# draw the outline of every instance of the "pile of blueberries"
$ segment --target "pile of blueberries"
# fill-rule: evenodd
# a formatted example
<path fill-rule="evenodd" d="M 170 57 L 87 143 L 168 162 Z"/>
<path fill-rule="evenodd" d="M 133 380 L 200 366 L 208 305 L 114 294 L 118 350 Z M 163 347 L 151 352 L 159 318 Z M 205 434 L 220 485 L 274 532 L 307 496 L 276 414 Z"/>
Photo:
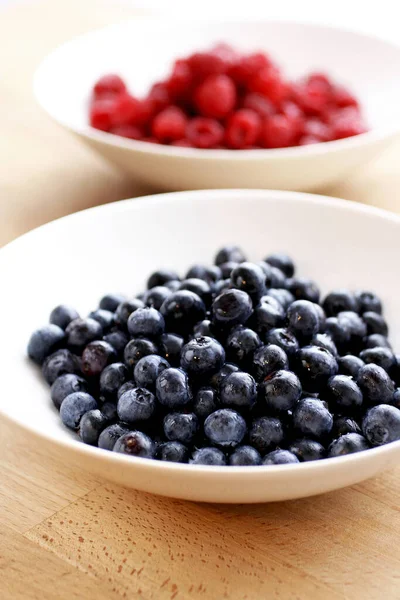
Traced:
<path fill-rule="evenodd" d="M 345 455 L 400 440 L 400 356 L 394 354 L 388 340 L 388 326 L 382 314 L 382 303 L 374 293 L 365 291 L 353 293 L 343 289 L 330 292 L 320 304 L 320 292 L 314 281 L 296 276 L 292 259 L 284 254 L 273 254 L 258 263 L 248 262 L 240 248 L 231 245 L 218 251 L 214 266 L 193 265 L 182 280 L 174 271 L 158 270 L 148 278 L 147 291 L 132 300 L 115 294 L 103 296 L 97 309 L 82 319 L 74 309 L 64 305 L 57 306 L 50 315 L 50 323 L 32 334 L 28 347 L 29 357 L 42 367 L 43 376 L 51 387 L 51 398 L 65 426 L 77 431 L 85 443 L 133 456 L 204 465 L 267 465 L 295 463 Z"/>

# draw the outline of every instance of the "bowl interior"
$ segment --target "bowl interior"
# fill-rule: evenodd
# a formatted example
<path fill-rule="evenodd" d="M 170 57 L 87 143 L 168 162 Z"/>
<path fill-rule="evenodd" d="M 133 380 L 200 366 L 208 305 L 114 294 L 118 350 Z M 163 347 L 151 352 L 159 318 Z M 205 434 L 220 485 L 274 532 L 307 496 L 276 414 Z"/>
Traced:
<path fill-rule="evenodd" d="M 4 374 L 0 410 L 26 427 L 52 440 L 72 440 L 71 433 L 63 427 L 49 397 L 49 390 L 37 369 L 26 359 L 26 344 L 31 332 L 48 321 L 50 310 L 61 301 L 73 305 L 84 315 L 96 307 L 101 296 L 108 292 L 121 292 L 131 295 L 142 290 L 151 271 L 161 266 L 174 268 L 183 273 L 193 263 L 211 263 L 217 249 L 224 244 L 236 242 L 243 248 L 250 259 L 259 260 L 272 251 L 286 251 L 295 258 L 299 274 L 314 278 L 325 292 L 338 287 L 372 289 L 382 296 L 394 346 L 400 345 L 399 282 L 396 276 L 400 234 L 400 218 L 371 208 L 343 201 L 296 193 L 242 190 L 232 191 L 183 192 L 120 202 L 75 214 L 39 228 L 15 241 L 0 251 L 0 273 L 3 289 L 3 300 L 0 318 L 2 335 L 1 362 Z"/>
<path fill-rule="evenodd" d="M 36 78 L 36 93 L 42 105 L 55 119 L 76 130 L 87 131 L 87 107 L 92 85 L 100 75 L 110 72 L 120 73 L 127 81 L 133 93 L 139 95 L 144 94 L 151 84 L 167 74 L 172 60 L 191 51 L 206 48 L 217 42 L 227 42 L 244 51 L 262 50 L 270 53 L 289 77 L 295 78 L 315 70 L 328 72 L 338 81 L 350 87 L 361 98 L 370 128 L 392 128 L 398 121 L 398 107 L 400 100 L 400 48 L 377 38 L 317 25 L 280 22 L 209 23 L 161 22 L 138 19 L 87 34 L 71 41 L 56 50 L 42 63 Z"/>

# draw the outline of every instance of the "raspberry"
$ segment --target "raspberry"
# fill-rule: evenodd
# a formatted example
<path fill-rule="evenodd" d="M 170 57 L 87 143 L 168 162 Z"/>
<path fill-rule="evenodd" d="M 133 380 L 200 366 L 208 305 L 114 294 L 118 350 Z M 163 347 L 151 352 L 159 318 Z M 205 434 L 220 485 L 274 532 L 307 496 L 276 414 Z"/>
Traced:
<path fill-rule="evenodd" d="M 286 116 L 292 124 L 293 130 L 296 134 L 300 134 L 303 130 L 305 119 L 304 114 L 300 107 L 292 101 L 287 101 L 282 104 L 281 110 L 282 114 Z"/>
<path fill-rule="evenodd" d="M 207 117 L 222 118 L 228 115 L 234 109 L 236 102 L 236 89 L 232 80 L 225 75 L 211 75 L 205 79 L 203 83 L 196 89 L 194 96 L 195 103 L 199 111 L 202 115 Z"/>
<path fill-rule="evenodd" d="M 174 64 L 172 72 L 169 78 L 166 83 L 168 92 L 169 92 L 170 96 L 177 99 L 182 93 L 186 92 L 187 88 L 191 85 L 192 81 L 192 74 L 190 66 L 186 60 L 177 60 Z"/>
<path fill-rule="evenodd" d="M 305 82 L 307 86 L 315 87 L 328 92 L 331 92 L 332 88 L 332 84 L 328 76 L 322 73 L 311 73 L 307 78 Z"/>
<path fill-rule="evenodd" d="M 336 114 L 332 121 L 332 139 L 340 139 L 354 136 L 365 132 L 366 128 L 358 114 L 352 111 L 347 111 L 345 108 L 344 110 Z"/>
<path fill-rule="evenodd" d="M 115 104 L 113 100 L 108 98 L 104 99 L 96 100 L 91 104 L 89 116 L 90 125 L 95 128 L 101 130 L 105 131 L 109 131 L 113 123 L 113 117 L 115 109 Z"/>
<path fill-rule="evenodd" d="M 306 135 L 302 137 L 301 137 L 298 143 L 299 146 L 308 145 L 319 143 L 322 141 L 318 138 L 312 135 Z"/>
<path fill-rule="evenodd" d="M 132 96 L 127 93 L 124 93 L 116 97 L 114 106 L 113 123 L 115 125 L 137 124 L 141 120 L 142 112 L 142 106 L 141 101 Z"/>
<path fill-rule="evenodd" d="M 312 118 L 305 121 L 303 125 L 303 136 L 315 138 L 320 142 L 325 141 L 329 141 L 331 138 L 331 133 L 329 127 L 324 123 L 318 119 Z"/>
<path fill-rule="evenodd" d="M 193 147 L 193 145 L 190 141 L 185 138 L 181 138 L 183 139 L 176 140 L 172 142 L 171 141 L 171 146 L 184 147 Z"/>
<path fill-rule="evenodd" d="M 185 134 L 187 123 L 187 118 L 183 111 L 179 108 L 174 106 L 171 106 L 166 108 L 157 115 L 153 121 L 152 130 L 153 135 L 160 141 L 169 142 L 183 138 Z"/>
<path fill-rule="evenodd" d="M 252 92 L 246 94 L 243 100 L 242 104 L 243 108 L 252 110 L 257 113 L 261 117 L 267 117 L 271 116 L 276 113 L 276 109 L 270 100 L 269 100 L 264 96 L 257 93 Z"/>
<path fill-rule="evenodd" d="M 279 70 L 272 66 L 268 66 L 260 70 L 248 83 L 249 89 L 254 92 L 258 93 L 270 99 L 273 104 L 278 105 L 287 97 L 288 89 L 285 83 L 281 78 Z"/>
<path fill-rule="evenodd" d="M 284 115 L 275 115 L 266 119 L 265 119 L 262 125 L 261 135 L 260 138 L 263 146 L 267 148 L 274 148 L 287 147 L 293 145 L 296 135 L 292 127 L 290 120 Z"/>
<path fill-rule="evenodd" d="M 124 82 L 121 77 L 115 74 L 103 75 L 94 86 L 93 91 L 95 98 L 99 98 L 103 96 L 116 95 L 122 93 L 126 91 L 126 86 Z"/>
<path fill-rule="evenodd" d="M 272 63 L 266 55 L 262 53 L 255 53 L 247 55 L 241 57 L 232 65 L 228 71 L 228 73 L 237 84 L 246 85 L 261 69 L 270 67 Z"/>
<path fill-rule="evenodd" d="M 330 94 L 327 90 L 315 85 L 306 85 L 304 86 L 300 86 L 297 90 L 297 101 L 306 114 L 311 116 L 323 113 L 327 108 L 328 103 L 330 99 Z"/>
<path fill-rule="evenodd" d="M 211 54 L 219 57 L 225 64 L 225 70 L 237 60 L 239 56 L 237 52 L 228 44 L 220 43 L 216 45 L 211 49 Z"/>
<path fill-rule="evenodd" d="M 186 131 L 186 137 L 195 147 L 202 148 L 214 148 L 222 142 L 224 135 L 224 130 L 221 124 L 217 121 L 213 119 L 202 117 L 195 117 L 189 121 Z"/>
<path fill-rule="evenodd" d="M 153 84 L 151 88 L 146 100 L 151 107 L 151 113 L 156 114 L 171 104 L 171 100 L 167 85 L 162 82 Z"/>
<path fill-rule="evenodd" d="M 261 129 L 261 117 L 255 112 L 248 109 L 241 109 L 236 112 L 229 118 L 225 134 L 225 138 L 228 146 L 232 148 L 241 149 L 252 147 L 258 139 Z"/>
<path fill-rule="evenodd" d="M 188 58 L 188 63 L 192 72 L 193 76 L 197 82 L 203 81 L 206 78 L 211 75 L 223 74 L 226 70 L 226 64 L 224 59 L 216 52 L 199 52 L 192 55 Z"/>
<path fill-rule="evenodd" d="M 128 125 L 121 125 L 113 127 L 109 130 L 112 133 L 126 138 L 139 140 L 143 139 L 143 131 L 139 127 L 132 125 L 126 124 Z"/>
<path fill-rule="evenodd" d="M 333 90 L 333 100 L 337 106 L 343 108 L 352 106 L 357 107 L 359 105 L 357 100 L 345 87 L 341 86 L 335 86 Z"/>

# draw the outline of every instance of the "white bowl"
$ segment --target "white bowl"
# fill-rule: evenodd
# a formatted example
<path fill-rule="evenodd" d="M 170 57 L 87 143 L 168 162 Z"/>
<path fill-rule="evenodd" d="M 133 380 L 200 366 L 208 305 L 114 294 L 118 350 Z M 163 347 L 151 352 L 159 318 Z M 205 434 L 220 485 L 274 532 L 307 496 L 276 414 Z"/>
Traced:
<path fill-rule="evenodd" d="M 64 462 L 72 462 L 116 483 L 159 494 L 193 500 L 219 502 L 257 502 L 281 500 L 317 494 L 359 482 L 398 462 L 400 457 L 400 442 L 345 457 L 300 464 L 266 467 L 208 467 L 166 463 L 153 460 L 133 458 L 84 445 L 63 426 L 49 396 L 49 389 L 34 366 L 26 359 L 26 344 L 32 330 L 47 322 L 50 310 L 61 301 L 71 304 L 84 314 L 94 308 L 101 295 L 111 291 L 131 294 L 141 291 L 151 270 L 162 266 L 175 268 L 183 273 L 192 263 L 212 261 L 216 249 L 227 243 L 238 242 L 251 259 L 260 259 L 272 251 L 285 250 L 296 258 L 299 273 L 316 279 L 325 291 L 337 287 L 373 289 L 383 298 L 394 344 L 400 344 L 399 282 L 396 276 L 400 246 L 400 217 L 372 208 L 345 201 L 289 192 L 233 190 L 186 192 L 125 201 L 87 210 L 61 219 L 28 233 L 0 250 L 0 277 L 3 293 L 0 327 L 2 334 L 0 362 L 3 374 L 0 413 L 34 434 L 39 442 L 47 445 L 51 454 L 62 453 Z"/>
<path fill-rule="evenodd" d="M 300 190 L 320 189 L 336 181 L 371 159 L 388 145 L 399 131 L 400 78 L 400 48 L 390 43 L 365 35 L 322 26 L 283 22 L 204 23 L 161 22 L 137 19 L 81 36 L 63 45 L 48 56 L 37 70 L 34 86 L 37 100 L 55 120 L 78 135 L 86 143 L 134 177 L 159 189 L 250 188 L 266 188 Z M 243 50 L 264 50 L 272 54 L 290 77 L 297 77 L 313 70 L 324 70 L 354 91 L 362 101 L 371 131 L 353 138 L 313 145 L 286 149 L 233 151 L 229 150 L 203 150 L 164 146 L 126 139 L 96 130 L 88 125 L 88 103 L 92 86 L 99 76 L 108 72 L 118 72 L 124 77 L 135 94 L 144 94 L 152 83 L 166 75 L 173 59 L 196 49 L 205 48 L 218 41 L 226 41 Z"/>

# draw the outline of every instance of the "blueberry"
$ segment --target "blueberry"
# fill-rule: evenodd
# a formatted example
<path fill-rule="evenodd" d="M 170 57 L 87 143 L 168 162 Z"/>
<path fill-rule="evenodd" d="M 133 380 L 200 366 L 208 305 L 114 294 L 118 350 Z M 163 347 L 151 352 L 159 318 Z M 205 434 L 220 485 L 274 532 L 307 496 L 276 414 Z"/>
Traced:
<path fill-rule="evenodd" d="M 249 443 L 258 450 L 259 453 L 263 455 L 273 447 L 280 445 L 284 439 L 284 431 L 282 423 L 279 418 L 263 416 L 253 421 L 249 433 Z"/>
<path fill-rule="evenodd" d="M 386 337 L 388 334 L 388 326 L 384 318 L 380 314 L 370 311 L 368 311 L 362 314 L 362 318 L 365 323 L 367 327 L 367 335 L 378 334 L 382 335 Z"/>
<path fill-rule="evenodd" d="M 295 271 L 295 267 L 292 259 L 287 255 L 283 253 L 273 253 L 265 258 L 265 262 L 271 265 L 280 269 L 284 273 L 286 277 L 290 278 L 294 276 Z"/>
<path fill-rule="evenodd" d="M 103 333 L 103 329 L 99 322 L 90 318 L 82 319 L 84 318 L 77 318 L 70 322 L 66 329 L 67 343 L 71 350 L 78 352 L 82 351 L 85 346 L 93 341 L 101 338 Z"/>
<path fill-rule="evenodd" d="M 110 422 L 118 420 L 117 419 L 117 408 L 116 404 L 112 401 L 107 401 L 103 403 L 101 407 L 101 411 L 106 419 Z"/>
<path fill-rule="evenodd" d="M 88 317 L 95 320 L 102 326 L 103 332 L 108 331 L 115 323 L 115 315 L 113 312 L 103 309 L 98 309 L 91 312 Z"/>
<path fill-rule="evenodd" d="M 232 466 L 255 466 L 261 464 L 261 457 L 258 451 L 254 447 L 250 446 L 243 445 L 236 448 L 229 458 L 229 464 Z"/>
<path fill-rule="evenodd" d="M 310 345 L 317 346 L 324 348 L 330 352 L 335 358 L 338 358 L 338 352 L 335 343 L 329 335 L 325 333 L 316 333 L 311 340 Z"/>
<path fill-rule="evenodd" d="M 269 331 L 266 336 L 266 340 L 267 344 L 271 344 L 276 345 L 283 349 L 289 358 L 295 355 L 299 348 L 299 344 L 297 339 L 293 333 L 286 328 L 276 328 Z"/>
<path fill-rule="evenodd" d="M 210 320 L 208 319 L 204 319 L 195 325 L 193 329 L 193 337 L 206 336 L 211 337 L 209 336 L 213 336 L 214 328 Z"/>
<path fill-rule="evenodd" d="M 220 393 L 220 397 L 222 405 L 242 408 L 250 408 L 255 403 L 257 395 L 257 386 L 253 377 L 247 373 L 238 371 L 231 374 L 224 378 L 221 384 Z"/>
<path fill-rule="evenodd" d="M 144 304 L 148 307 L 155 308 L 153 309 L 159 310 L 166 299 L 172 294 L 172 290 L 164 286 L 157 286 L 148 290 L 144 293 L 143 300 Z"/>
<path fill-rule="evenodd" d="M 297 402 L 301 396 L 302 390 L 300 381 L 296 374 L 290 371 L 282 370 L 269 374 L 259 386 L 259 395 L 269 409 L 280 412 L 283 411 L 291 410 Z"/>
<path fill-rule="evenodd" d="M 131 367 L 134 368 L 138 361 L 145 356 L 158 353 L 158 349 L 156 345 L 153 341 L 143 338 L 137 338 L 129 341 L 125 348 L 124 353 L 124 361 L 127 367 Z"/>
<path fill-rule="evenodd" d="M 332 438 L 335 439 L 343 435 L 350 433 L 354 433 L 361 434 L 361 429 L 357 422 L 357 421 L 348 417 L 342 416 L 334 418 L 333 425 L 331 433 Z"/>
<path fill-rule="evenodd" d="M 157 450 L 157 458 L 162 461 L 175 462 L 184 463 L 188 462 L 188 448 L 183 444 L 177 441 L 170 441 L 165 443 L 161 444 Z"/>
<path fill-rule="evenodd" d="M 294 277 L 287 280 L 287 288 L 294 296 L 296 300 L 308 300 L 315 303 L 319 302 L 320 295 L 320 291 L 316 284 L 311 280 L 303 278 L 298 277 Z"/>
<path fill-rule="evenodd" d="M 363 340 L 366 335 L 366 326 L 364 322 L 360 316 L 356 312 L 348 311 L 343 311 L 338 314 L 338 320 L 339 324 L 343 324 L 350 332 L 349 348 L 352 349 L 358 350 L 361 348 Z"/>
<path fill-rule="evenodd" d="M 380 314 L 382 313 L 382 305 L 380 299 L 373 292 L 363 291 L 359 291 L 361 292 L 356 292 L 355 296 L 358 304 L 358 309 L 361 314 L 370 311 Z"/>
<path fill-rule="evenodd" d="M 144 433 L 139 431 L 131 431 L 119 437 L 114 446 L 113 451 L 134 456 L 145 458 L 153 458 L 155 453 L 155 445 L 151 438 Z"/>
<path fill-rule="evenodd" d="M 203 301 L 207 308 L 210 306 L 212 298 L 212 290 L 209 283 L 208 283 L 202 279 L 190 278 L 192 279 L 187 279 L 181 282 L 179 290 L 187 290 L 192 292 L 199 296 Z"/>
<path fill-rule="evenodd" d="M 390 343 L 386 337 L 380 334 L 372 334 L 368 336 L 367 336 L 364 342 L 365 349 L 366 348 L 374 348 L 379 347 L 391 349 L 391 345 Z"/>
<path fill-rule="evenodd" d="M 219 267 L 221 271 L 221 280 L 217 282 L 217 283 L 215 287 L 215 292 L 221 286 L 223 285 L 223 282 L 227 282 L 226 285 L 230 288 L 232 287 L 232 283 L 230 278 L 232 273 L 233 269 L 237 267 L 239 263 L 238 262 L 228 261 L 228 262 L 221 264 Z"/>
<path fill-rule="evenodd" d="M 99 307 L 101 309 L 113 312 L 115 312 L 119 304 L 120 304 L 126 300 L 125 296 L 121 294 L 107 294 L 100 300 Z"/>
<path fill-rule="evenodd" d="M 234 289 L 225 291 L 215 298 L 212 305 L 213 321 L 217 324 L 224 326 L 232 327 L 232 326 L 245 323 L 252 313 L 252 302 L 248 294 L 240 290 Z"/>
<path fill-rule="evenodd" d="M 378 446 L 400 440 L 400 410 L 391 405 L 381 404 L 370 409 L 365 416 L 362 423 L 362 429 L 364 435 L 372 446 Z"/>
<path fill-rule="evenodd" d="M 400 388 L 397 388 L 394 393 L 392 400 L 390 403 L 390 405 L 392 405 L 399 409 L 400 409 Z"/>
<path fill-rule="evenodd" d="M 241 443 L 246 433 L 246 423 L 242 416 L 236 411 L 229 409 L 219 409 L 208 416 L 204 423 L 204 432 L 207 438 L 214 444 L 226 448 L 233 448 Z"/>
<path fill-rule="evenodd" d="M 339 373 L 344 375 L 348 375 L 356 379 L 358 375 L 359 371 L 364 365 L 364 361 L 357 357 L 351 354 L 338 358 Z"/>
<path fill-rule="evenodd" d="M 147 355 L 138 361 L 134 369 L 134 378 L 138 387 L 144 387 L 153 390 L 155 387 L 155 383 L 157 378 L 163 370 L 170 367 L 170 366 L 167 360 L 157 355 Z"/>
<path fill-rule="evenodd" d="M 47 356 L 62 346 L 65 338 L 65 333 L 60 327 L 54 324 L 49 324 L 35 331 L 31 336 L 27 347 L 28 356 L 35 362 L 40 365 L 41 365 Z"/>
<path fill-rule="evenodd" d="M 180 280 L 179 275 L 175 271 L 163 269 L 153 272 L 149 278 L 147 282 L 147 289 L 151 289 L 155 287 L 162 286 L 169 281 L 173 281 Z"/>
<path fill-rule="evenodd" d="M 195 396 L 193 407 L 194 413 L 200 418 L 204 419 L 210 414 L 218 409 L 219 403 L 216 390 L 211 387 L 205 387 L 200 388 L 197 392 Z"/>
<path fill-rule="evenodd" d="M 329 351 L 318 346 L 306 346 L 298 351 L 296 358 L 296 372 L 304 389 L 308 392 L 319 392 L 326 384 L 331 376 L 337 375 L 338 369 L 338 364 L 336 360 Z"/>
<path fill-rule="evenodd" d="M 81 377 L 75 374 L 67 373 L 66 374 L 59 376 L 52 385 L 51 390 L 51 398 L 56 408 L 59 409 L 63 400 L 69 395 L 75 392 L 79 392 L 81 391 L 86 392 L 88 387 L 86 381 Z"/>
<path fill-rule="evenodd" d="M 42 366 L 42 373 L 46 381 L 51 385 L 52 385 L 59 376 L 66 374 L 77 374 L 81 372 L 79 358 L 66 349 L 60 349 L 55 352 L 46 358 Z"/>
<path fill-rule="evenodd" d="M 129 334 L 134 337 L 136 336 L 140 336 L 148 338 L 154 338 L 159 336 L 164 332 L 165 324 L 163 315 L 157 310 L 153 308 L 145 307 L 147 308 L 140 308 L 135 311 L 129 316 L 127 325 Z"/>
<path fill-rule="evenodd" d="M 333 417 L 322 401 L 314 398 L 303 398 L 296 406 L 293 412 L 293 425 L 296 432 L 302 436 L 306 437 L 310 437 L 318 440 L 329 435 L 333 425 Z"/>
<path fill-rule="evenodd" d="M 112 398 L 117 396 L 118 391 L 128 378 L 128 369 L 123 363 L 117 362 L 105 367 L 100 376 L 99 385 L 100 394 L 106 397 Z"/>
<path fill-rule="evenodd" d="M 258 348 L 254 353 L 251 369 L 254 376 L 257 382 L 260 382 L 272 373 L 282 370 L 288 370 L 289 366 L 288 358 L 283 349 L 276 345 L 271 344 L 269 345 L 264 345 Z"/>
<path fill-rule="evenodd" d="M 83 351 L 82 356 L 82 372 L 88 376 L 95 376 L 100 374 L 106 366 L 115 361 L 117 357 L 116 351 L 111 345 L 104 341 L 95 341 L 88 344 Z"/>
<path fill-rule="evenodd" d="M 265 277 L 265 285 L 267 289 L 271 288 L 274 289 L 274 288 L 278 289 L 286 287 L 287 283 L 286 278 L 284 274 L 279 268 L 272 266 L 267 263 L 263 263 L 263 270 Z"/>
<path fill-rule="evenodd" d="M 329 380 L 323 397 L 334 407 L 340 412 L 349 412 L 353 411 L 361 406 L 363 402 L 363 396 L 359 387 L 352 377 L 347 375 L 340 374 L 334 376 Z"/>
<path fill-rule="evenodd" d="M 183 406 L 189 403 L 192 399 L 192 393 L 190 388 L 187 374 L 183 370 L 175 368 L 164 369 L 156 381 L 156 395 L 159 402 L 164 406 L 171 408 Z"/>
<path fill-rule="evenodd" d="M 240 371 L 237 365 L 230 363 L 225 363 L 218 373 L 213 375 L 210 380 L 210 385 L 217 390 L 219 390 L 221 386 L 223 381 L 226 377 L 232 373 Z"/>
<path fill-rule="evenodd" d="M 359 371 L 357 381 L 366 402 L 372 405 L 381 404 L 389 404 L 393 397 L 394 391 L 394 385 L 387 372 L 383 368 L 373 364 L 369 364 L 362 367 Z"/>
<path fill-rule="evenodd" d="M 192 464 L 212 466 L 222 466 L 226 465 L 226 460 L 225 456 L 222 451 L 216 448 L 210 447 L 204 447 L 199 449 L 194 452 L 192 457 L 188 462 Z"/>
<path fill-rule="evenodd" d="M 339 289 L 332 292 L 327 295 L 322 304 L 323 308 L 325 312 L 328 317 L 337 316 L 339 312 L 346 311 L 357 311 L 358 305 L 356 300 L 353 294 L 347 290 L 343 289 Z"/>
<path fill-rule="evenodd" d="M 119 399 L 125 392 L 136 388 L 137 387 L 135 382 L 133 381 L 127 381 L 121 385 L 117 392 L 117 397 L 118 401 Z"/>
<path fill-rule="evenodd" d="M 59 305 L 54 308 L 50 314 L 50 323 L 56 325 L 64 330 L 73 319 L 79 318 L 78 312 L 73 308 L 67 305 Z"/>
<path fill-rule="evenodd" d="M 385 347 L 375 347 L 363 350 L 360 354 L 360 358 L 367 364 L 372 363 L 377 365 L 381 367 L 389 373 L 394 366 L 396 361 L 395 356 L 389 348 Z"/>
<path fill-rule="evenodd" d="M 108 343 L 114 348 L 116 352 L 118 357 L 121 357 L 128 342 L 128 338 L 126 334 L 118 329 L 107 334 L 103 338 L 103 340 Z"/>
<path fill-rule="evenodd" d="M 369 448 L 368 444 L 365 438 L 361 435 L 357 433 L 348 433 L 341 436 L 337 439 L 333 441 L 330 445 L 328 449 L 328 456 L 329 458 L 341 456 L 358 452 L 365 450 Z"/>
<path fill-rule="evenodd" d="M 395 363 L 391 371 L 391 376 L 392 378 L 395 382 L 397 386 L 400 385 L 400 355 L 396 354 L 395 355 Z"/>
<path fill-rule="evenodd" d="M 172 291 L 170 292 L 175 292 L 179 290 L 180 284 L 180 279 L 176 280 L 171 280 L 164 283 L 162 287 L 166 287 L 168 289 Z"/>
<path fill-rule="evenodd" d="M 318 313 L 315 308 L 315 304 L 306 300 L 297 300 L 290 305 L 287 311 L 288 329 L 292 331 L 296 336 L 303 339 L 310 338 L 318 332 L 319 328 L 319 318 Z"/>
<path fill-rule="evenodd" d="M 295 455 L 299 460 L 301 462 L 312 461 L 321 459 L 325 458 L 325 448 L 317 441 L 312 439 L 302 438 L 302 439 L 294 441 L 289 448 L 289 451 Z"/>
<path fill-rule="evenodd" d="M 144 302 L 136 298 L 130 300 L 126 300 L 120 303 L 117 308 L 115 314 L 115 318 L 118 325 L 126 330 L 129 316 L 139 308 L 144 308 Z"/>
<path fill-rule="evenodd" d="M 97 445 L 100 434 L 110 422 L 99 409 L 92 409 L 83 414 L 79 426 L 79 434 L 83 442 L 90 445 Z"/>
<path fill-rule="evenodd" d="M 65 397 L 61 404 L 60 411 L 60 416 L 63 424 L 72 429 L 78 429 L 80 421 L 84 413 L 97 408 L 97 404 L 95 399 L 92 396 L 85 392 L 75 392 Z"/>
<path fill-rule="evenodd" d="M 229 261 L 240 263 L 246 261 L 246 258 L 242 251 L 238 246 L 233 245 L 229 245 L 220 249 L 215 258 L 215 264 L 218 266 Z"/>
<path fill-rule="evenodd" d="M 231 273 L 231 281 L 233 287 L 247 293 L 251 298 L 255 304 L 259 301 L 265 290 L 265 275 L 262 269 L 256 264 L 248 262 L 242 262 L 233 269 Z"/>
<path fill-rule="evenodd" d="M 164 302 L 161 307 L 160 311 L 164 317 L 167 331 L 184 335 L 188 335 L 192 330 L 194 325 L 205 318 L 206 310 L 205 305 L 201 298 L 196 294 L 188 290 L 181 290 L 171 294 Z"/>
<path fill-rule="evenodd" d="M 239 325 L 232 330 L 226 341 L 225 347 L 227 355 L 227 359 L 243 367 L 249 367 L 252 362 L 255 350 L 261 346 L 262 342 L 256 332 L 249 328 Z"/>
<path fill-rule="evenodd" d="M 325 312 L 321 306 L 320 304 L 313 303 L 314 307 L 318 315 L 319 321 L 319 333 L 324 333 L 326 328 L 326 317 L 327 319 Z"/>
<path fill-rule="evenodd" d="M 291 452 L 287 450 L 277 449 L 267 454 L 264 458 L 262 462 L 263 465 L 271 465 L 292 464 L 299 463 L 299 460 L 296 455 Z"/>
<path fill-rule="evenodd" d="M 156 403 L 154 395 L 148 389 L 137 387 L 123 393 L 118 400 L 117 409 L 119 418 L 123 421 L 130 424 L 140 421 L 146 421 L 153 415 Z"/>
<path fill-rule="evenodd" d="M 193 413 L 170 413 L 164 417 L 163 425 L 164 427 L 164 434 L 169 441 L 178 441 L 187 444 L 191 443 L 198 429 L 198 421 L 197 416 Z"/>
<path fill-rule="evenodd" d="M 217 266 L 213 266 L 193 265 L 189 270 L 186 275 L 186 279 L 190 279 L 194 278 L 197 279 L 201 279 L 205 281 L 211 285 L 215 283 L 220 280 L 222 276 L 221 269 Z"/>
<path fill-rule="evenodd" d="M 267 335 L 270 330 L 280 327 L 284 324 L 285 311 L 281 305 L 274 307 L 270 303 L 264 302 L 255 308 L 253 313 L 248 321 L 248 325 L 259 335 L 262 340 L 265 340 Z"/>
<path fill-rule="evenodd" d="M 107 450 L 112 450 L 117 440 L 123 435 L 129 432 L 128 428 L 118 423 L 107 426 L 100 434 L 98 440 L 98 447 Z"/>
<path fill-rule="evenodd" d="M 351 333 L 349 324 L 345 321 L 341 320 L 341 323 L 337 317 L 328 317 L 325 322 L 325 331 L 326 335 L 330 336 L 339 350 L 343 350 L 346 349 L 350 341 Z"/>
<path fill-rule="evenodd" d="M 266 293 L 266 297 L 271 297 L 278 301 L 282 306 L 286 310 L 295 300 L 293 294 L 288 290 L 284 288 L 270 288 Z M 261 302 L 262 302 L 265 297 L 261 298 Z"/>
<path fill-rule="evenodd" d="M 207 377 L 219 371 L 225 362 L 225 351 L 221 344 L 216 340 L 210 337 L 203 336 L 194 338 L 183 346 L 181 354 L 181 367 L 193 377 Z"/>
<path fill-rule="evenodd" d="M 175 367 L 179 366 L 180 362 L 181 351 L 184 344 L 184 339 L 182 336 L 172 333 L 165 333 L 160 336 L 159 343 L 160 355 L 168 361 L 170 365 Z"/>

